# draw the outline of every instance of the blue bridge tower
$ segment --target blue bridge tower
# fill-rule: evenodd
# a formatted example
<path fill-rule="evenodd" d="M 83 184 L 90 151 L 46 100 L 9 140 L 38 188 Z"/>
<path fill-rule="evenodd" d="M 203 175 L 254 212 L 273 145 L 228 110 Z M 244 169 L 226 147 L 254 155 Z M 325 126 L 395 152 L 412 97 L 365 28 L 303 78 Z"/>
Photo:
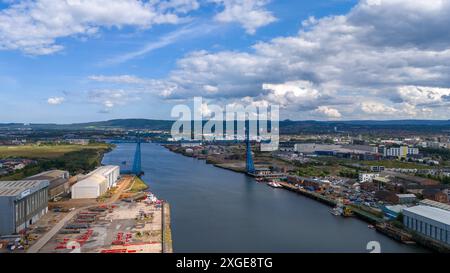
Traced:
<path fill-rule="evenodd" d="M 249 124 L 246 129 L 246 170 L 248 174 L 254 174 L 255 172 L 255 167 L 254 165 L 252 152 L 250 140 L 250 133 Z"/>
<path fill-rule="evenodd" d="M 137 176 L 141 176 L 143 175 L 141 159 L 141 143 L 140 139 L 138 139 L 135 152 L 133 165 L 132 172 L 134 174 Z"/>

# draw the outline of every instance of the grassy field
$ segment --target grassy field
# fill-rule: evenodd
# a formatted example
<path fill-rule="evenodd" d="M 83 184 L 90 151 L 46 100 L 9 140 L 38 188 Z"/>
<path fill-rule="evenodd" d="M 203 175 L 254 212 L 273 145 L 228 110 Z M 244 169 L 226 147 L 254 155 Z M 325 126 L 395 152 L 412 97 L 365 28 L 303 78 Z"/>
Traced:
<path fill-rule="evenodd" d="M 148 189 L 148 187 L 146 183 L 141 179 L 137 177 L 136 176 L 132 187 L 130 190 L 130 192 L 135 193 L 143 191 L 147 189 Z"/>
<path fill-rule="evenodd" d="M 16 157 L 32 159 L 41 159 L 39 158 L 52 159 L 57 158 L 69 153 L 83 150 L 87 150 L 91 149 L 95 150 L 102 149 L 107 149 L 109 148 L 108 144 L 98 143 L 100 144 L 80 145 L 35 145 L 13 146 L 0 146 L 0 158 L 4 159 L 7 158 L 12 158 Z"/>
<path fill-rule="evenodd" d="M 17 171 L 6 176 L 1 177 L 0 180 L 17 180 L 37 174 L 44 171 L 55 169 L 67 170 L 73 175 L 89 172 L 100 165 L 104 154 L 112 149 L 111 145 L 99 143 L 99 144 L 81 145 L 42 145 L 40 146 L 34 145 L 7 147 L 4 146 L 0 147 L 0 159 L 19 157 L 20 158 L 33 159 L 37 161 L 37 164 L 30 165 L 21 170 Z"/>

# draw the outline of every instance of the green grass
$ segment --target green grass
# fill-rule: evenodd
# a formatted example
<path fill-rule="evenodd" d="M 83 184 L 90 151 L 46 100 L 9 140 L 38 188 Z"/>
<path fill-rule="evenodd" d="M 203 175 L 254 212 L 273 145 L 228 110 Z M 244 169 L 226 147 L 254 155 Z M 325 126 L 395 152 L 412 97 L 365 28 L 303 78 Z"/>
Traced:
<path fill-rule="evenodd" d="M 8 149 L 5 147 L 0 147 L 0 158 L 6 158 L 17 157 L 37 160 L 37 164 L 27 166 L 23 169 L 9 175 L 1 177 L 0 180 L 17 180 L 34 175 L 47 170 L 56 169 L 67 170 L 73 175 L 89 172 L 100 165 L 104 154 L 110 150 L 112 146 L 105 144 L 94 144 L 85 146 L 79 145 L 64 145 L 20 146 L 15 149 Z"/>
<path fill-rule="evenodd" d="M 91 149 L 95 150 L 100 149 L 108 149 L 110 145 L 106 144 L 98 143 L 100 144 L 78 145 L 35 145 L 13 146 L 0 146 L 0 158 L 4 159 L 7 158 L 19 158 L 40 159 L 44 158 L 49 159 L 57 158 L 69 153 L 83 150 L 87 150 Z"/>
<path fill-rule="evenodd" d="M 133 185 L 131 189 L 130 188 L 130 192 L 135 193 L 143 191 L 147 189 L 148 189 L 148 185 L 141 179 L 137 177 L 135 177 Z"/>

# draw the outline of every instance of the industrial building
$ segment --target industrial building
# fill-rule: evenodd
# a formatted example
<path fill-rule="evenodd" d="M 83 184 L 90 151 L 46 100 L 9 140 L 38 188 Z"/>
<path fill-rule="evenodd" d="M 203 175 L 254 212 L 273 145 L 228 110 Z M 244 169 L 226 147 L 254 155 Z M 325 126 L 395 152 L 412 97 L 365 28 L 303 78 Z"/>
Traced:
<path fill-rule="evenodd" d="M 424 206 L 420 205 L 402 210 L 404 216 L 403 220 L 406 227 L 426 237 L 431 238 L 444 244 L 450 246 L 450 212 L 442 209 L 428 206 Z"/>
<path fill-rule="evenodd" d="M 24 180 L 20 181 L 0 181 L 0 235 L 8 235 L 17 233 L 35 223 L 39 218 L 47 213 L 48 209 L 48 192 L 49 182 L 46 180 Z"/>
<path fill-rule="evenodd" d="M 49 195 L 49 199 L 52 200 L 62 195 L 69 194 L 70 192 L 70 180 L 69 182 L 70 175 L 68 171 L 56 170 L 47 171 L 27 178 L 25 180 L 49 180 L 49 187 L 48 191 Z"/>
<path fill-rule="evenodd" d="M 71 190 L 72 194 L 72 199 L 83 199 L 96 198 L 107 192 L 112 187 L 116 186 L 120 173 L 120 166 L 102 166 L 88 174 L 73 185 Z"/>
<path fill-rule="evenodd" d="M 401 204 L 410 204 L 415 203 L 417 199 L 416 195 L 412 194 L 397 194 L 398 199 L 398 203 Z"/>
<path fill-rule="evenodd" d="M 450 212 L 450 205 L 449 205 L 442 203 L 427 199 L 419 201 L 420 205 L 429 206 L 439 208 Z"/>
<path fill-rule="evenodd" d="M 306 154 L 314 154 L 320 156 L 334 156 L 342 158 L 350 158 L 362 160 L 377 160 L 382 157 L 377 152 L 377 147 L 368 145 L 348 145 L 326 144 L 304 143 L 298 143 L 300 144 L 295 144 L 294 148 L 297 153 Z"/>

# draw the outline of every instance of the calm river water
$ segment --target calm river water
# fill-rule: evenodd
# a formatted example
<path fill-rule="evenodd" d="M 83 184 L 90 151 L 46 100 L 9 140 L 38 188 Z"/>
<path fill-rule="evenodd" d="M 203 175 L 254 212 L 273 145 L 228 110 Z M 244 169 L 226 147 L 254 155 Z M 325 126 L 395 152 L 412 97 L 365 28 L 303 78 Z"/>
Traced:
<path fill-rule="evenodd" d="M 214 167 L 203 162 L 174 153 L 157 144 L 142 144 L 142 165 L 145 172 L 144 180 L 148 183 L 152 191 L 160 198 L 168 201 L 171 207 L 174 252 L 321 252 L 369 252 L 366 248 L 368 241 L 378 241 L 381 245 L 381 252 L 423 252 L 421 248 L 401 244 L 368 228 L 366 223 L 356 219 L 347 219 L 330 215 L 330 208 L 320 203 L 282 189 L 274 189 L 263 184 L 259 184 L 245 175 Z M 120 165 L 125 160 L 131 165 L 136 144 L 119 144 L 115 150 L 105 156 L 103 163 Z"/>

